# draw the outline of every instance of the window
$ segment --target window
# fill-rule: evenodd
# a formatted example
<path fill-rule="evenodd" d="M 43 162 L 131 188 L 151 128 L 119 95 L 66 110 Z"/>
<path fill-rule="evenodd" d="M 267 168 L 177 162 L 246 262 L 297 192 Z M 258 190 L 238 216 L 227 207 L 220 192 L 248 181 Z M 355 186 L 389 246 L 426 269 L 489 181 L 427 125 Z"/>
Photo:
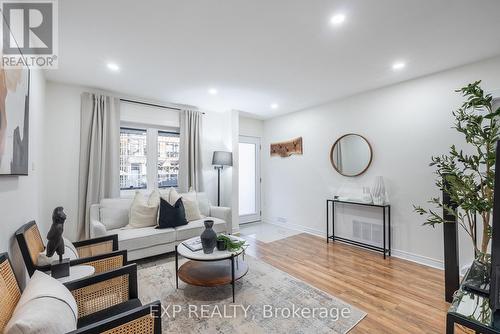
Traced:
<path fill-rule="evenodd" d="M 147 130 L 125 128 L 121 128 L 120 135 L 120 189 L 145 189 L 147 186 Z"/>
<path fill-rule="evenodd" d="M 158 153 L 157 157 L 158 171 L 158 188 L 171 187 L 177 187 L 179 164 L 179 134 L 170 132 L 158 131 L 157 141 L 158 145 Z"/>
<path fill-rule="evenodd" d="M 179 168 L 179 133 L 174 131 L 166 131 L 153 128 L 142 129 L 130 127 L 121 127 L 120 136 L 120 186 L 121 190 L 145 189 L 151 189 L 169 187 L 177 187 L 178 174 Z"/>

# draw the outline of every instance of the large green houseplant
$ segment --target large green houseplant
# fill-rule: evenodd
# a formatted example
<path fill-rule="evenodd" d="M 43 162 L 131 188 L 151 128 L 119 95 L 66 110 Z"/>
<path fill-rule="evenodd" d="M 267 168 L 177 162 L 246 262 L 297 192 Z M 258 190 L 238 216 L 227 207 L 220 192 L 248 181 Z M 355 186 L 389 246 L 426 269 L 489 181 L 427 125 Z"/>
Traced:
<path fill-rule="evenodd" d="M 429 201 L 438 211 L 431 209 L 425 209 L 420 206 L 414 206 L 416 212 L 427 217 L 424 224 L 434 227 L 439 224 L 446 223 L 440 212 L 444 210 L 454 216 L 459 224 L 471 238 L 477 260 L 483 263 L 487 263 L 489 259 L 487 253 L 491 235 L 491 214 L 493 203 L 495 152 L 495 144 L 499 138 L 500 126 L 497 118 L 500 114 L 500 108 L 493 110 L 492 95 L 484 93 L 480 86 L 480 80 L 458 90 L 466 100 L 459 109 L 453 112 L 455 119 L 455 124 L 453 128 L 463 135 L 467 146 L 465 151 L 452 145 L 448 154 L 432 157 L 430 165 L 435 168 L 436 180 L 436 186 L 450 195 L 451 201 L 457 205 L 457 210 L 443 204 L 442 198 L 433 198 Z M 476 215 L 480 217 L 483 223 L 482 231 L 478 231 L 473 219 Z"/>

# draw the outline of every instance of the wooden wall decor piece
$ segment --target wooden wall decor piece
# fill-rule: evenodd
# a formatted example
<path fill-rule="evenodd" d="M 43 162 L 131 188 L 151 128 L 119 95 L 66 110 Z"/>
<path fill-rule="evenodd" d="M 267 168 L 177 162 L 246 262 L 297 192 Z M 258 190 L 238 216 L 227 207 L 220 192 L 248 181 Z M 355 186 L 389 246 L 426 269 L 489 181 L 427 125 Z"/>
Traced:
<path fill-rule="evenodd" d="M 299 137 L 288 141 L 270 144 L 271 148 L 270 150 L 271 156 L 287 157 L 293 154 L 303 155 L 302 137 Z"/>

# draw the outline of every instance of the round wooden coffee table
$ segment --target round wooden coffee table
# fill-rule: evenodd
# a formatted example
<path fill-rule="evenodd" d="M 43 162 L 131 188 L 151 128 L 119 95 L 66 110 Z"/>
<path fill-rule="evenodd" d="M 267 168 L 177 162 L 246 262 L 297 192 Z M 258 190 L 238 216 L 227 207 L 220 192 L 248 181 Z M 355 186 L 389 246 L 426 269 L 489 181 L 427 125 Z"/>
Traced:
<path fill-rule="evenodd" d="M 231 284 L 232 288 L 233 303 L 235 300 L 235 281 L 245 276 L 249 269 L 247 263 L 240 256 L 243 252 L 243 248 L 235 252 L 213 250 L 212 254 L 205 254 L 202 250 L 196 251 L 192 251 L 182 243 L 175 247 L 176 285 L 177 289 L 179 279 L 188 284 L 197 286 L 212 287 Z M 180 255 L 190 260 L 178 267 L 178 256 Z M 193 238 L 186 241 L 189 241 L 198 238 Z M 240 237 L 236 239 L 244 241 Z"/>

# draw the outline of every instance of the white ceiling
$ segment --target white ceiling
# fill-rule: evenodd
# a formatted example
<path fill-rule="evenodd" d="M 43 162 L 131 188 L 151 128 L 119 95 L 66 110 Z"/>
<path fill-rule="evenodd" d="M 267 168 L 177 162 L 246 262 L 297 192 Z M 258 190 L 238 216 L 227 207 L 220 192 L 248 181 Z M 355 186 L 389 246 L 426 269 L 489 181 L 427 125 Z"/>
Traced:
<path fill-rule="evenodd" d="M 341 1 L 309 0 L 108 0 L 59 0 L 59 69 L 47 71 L 48 79 L 91 86 L 156 100 L 195 105 L 210 110 L 237 109 L 266 118 L 298 110 L 366 90 L 391 84 L 500 54 L 500 0 L 347 0 Z M 345 24 L 334 28 L 329 22 L 331 15 L 341 12 L 346 15 Z M 395 73 L 390 66 L 397 60 L 404 60 L 408 66 L 403 70 Z M 121 65 L 120 73 L 108 71 L 106 64 L 111 61 Z M 219 91 L 216 96 L 208 94 L 207 90 L 214 87 Z M 271 110 L 270 103 L 279 103 L 279 109 Z"/>

